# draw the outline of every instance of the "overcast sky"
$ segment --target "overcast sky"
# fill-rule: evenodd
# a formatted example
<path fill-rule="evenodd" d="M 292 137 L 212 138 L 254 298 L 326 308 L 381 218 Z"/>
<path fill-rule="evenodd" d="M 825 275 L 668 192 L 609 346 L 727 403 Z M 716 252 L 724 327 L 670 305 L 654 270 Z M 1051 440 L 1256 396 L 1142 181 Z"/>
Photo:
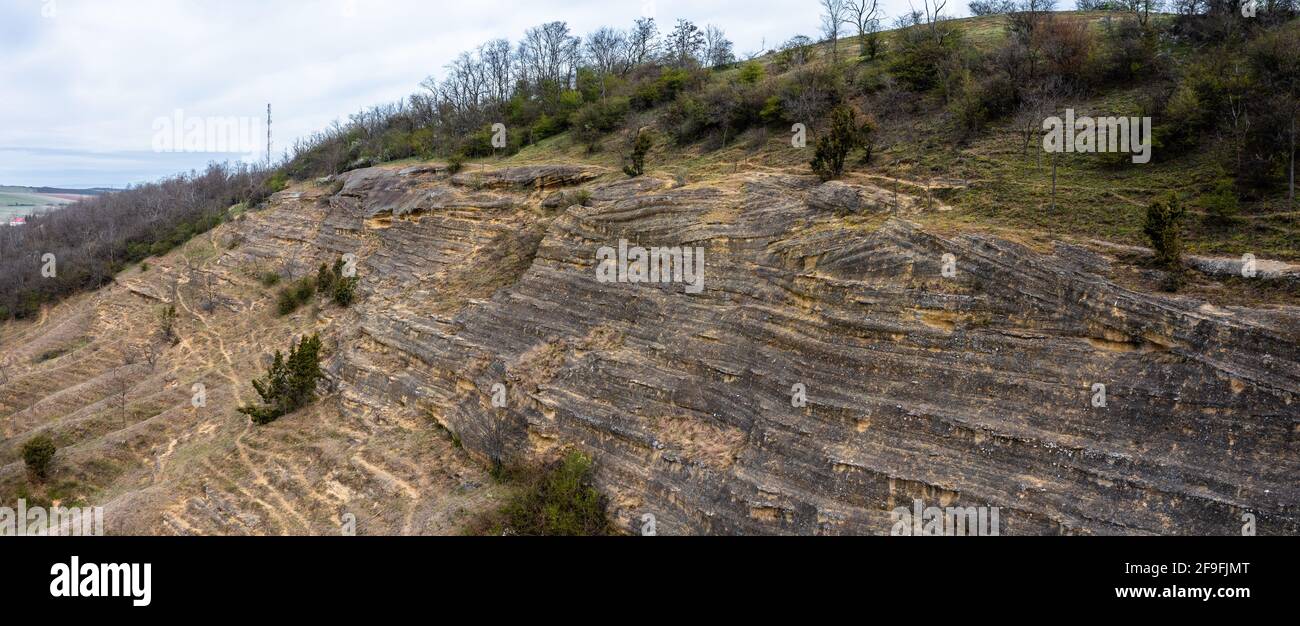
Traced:
<path fill-rule="evenodd" d="M 526 28 L 548 21 L 565 20 L 580 37 L 601 25 L 625 27 L 642 15 L 655 17 L 663 32 L 679 17 L 722 27 L 741 53 L 772 47 L 796 34 L 815 35 L 818 29 L 818 0 L 565 0 L 561 1 L 441 0 L 0 0 L 0 185 L 91 187 L 143 182 L 240 155 L 156 151 L 157 119 L 174 117 L 179 109 L 186 120 L 219 117 L 264 118 L 266 103 L 274 105 L 275 151 L 364 107 L 405 97 L 429 74 L 441 76 L 443 66 L 459 52 L 500 36 L 516 43 Z M 908 0 L 882 0 L 889 19 L 906 10 Z M 964 2 L 954 13 L 966 14 Z"/>

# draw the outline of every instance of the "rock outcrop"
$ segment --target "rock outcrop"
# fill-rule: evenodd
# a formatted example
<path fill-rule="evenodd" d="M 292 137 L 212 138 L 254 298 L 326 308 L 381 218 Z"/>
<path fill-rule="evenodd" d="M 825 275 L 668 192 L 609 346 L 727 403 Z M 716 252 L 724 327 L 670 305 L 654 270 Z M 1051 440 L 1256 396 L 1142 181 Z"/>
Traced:
<path fill-rule="evenodd" d="M 808 194 L 808 205 L 812 208 L 830 212 L 841 215 L 889 211 L 892 206 L 889 198 L 885 191 L 877 188 L 835 181 L 828 181 L 813 189 Z"/>
<path fill-rule="evenodd" d="M 1263 318 L 1124 289 L 1069 252 L 1057 257 L 984 236 L 939 237 L 902 220 L 847 222 L 826 214 L 824 204 L 863 191 L 798 177 L 754 175 L 726 187 L 638 187 L 621 194 L 598 184 L 592 207 L 569 206 L 534 240 L 525 224 L 486 210 L 436 216 L 390 229 L 364 267 L 378 278 L 357 335 L 336 365 L 356 394 L 426 405 L 472 449 L 487 457 L 534 457 L 571 444 L 593 453 L 623 525 L 651 512 L 669 533 L 887 533 L 892 509 L 913 503 L 999 506 L 1005 533 L 1229 533 L 1238 530 L 1247 511 L 1275 533 L 1297 531 L 1296 447 L 1300 360 L 1294 310 Z M 679 283 L 603 283 L 596 280 L 597 249 L 624 241 L 643 247 L 703 247 L 705 290 L 692 295 Z M 367 191 L 334 202 L 336 216 L 363 214 L 373 203 Z M 373 352 L 402 354 L 410 364 L 404 371 L 375 371 Z M 430 297 L 390 301 L 391 279 Z M 505 408 L 490 404 L 494 384 L 509 390 Z M 459 298 L 473 275 L 492 286 Z M 806 390 L 807 405 L 791 406 L 795 384 Z M 444 250 L 431 265 L 427 249 Z"/>
<path fill-rule="evenodd" d="M 1300 533 L 1300 335 L 1296 308 L 1242 309 L 1135 291 L 1114 280 L 1107 257 L 1072 245 L 1044 251 L 984 235 L 942 235 L 888 214 L 889 198 L 880 190 L 781 174 L 748 174 L 717 183 L 680 186 L 652 178 L 627 179 L 593 168 L 558 166 L 447 174 L 444 169 L 365 169 L 340 176 L 341 188 L 320 185 L 277 197 L 269 209 L 223 227 L 215 237 L 242 241 L 213 262 L 221 272 L 266 265 L 297 276 L 345 254 L 356 254 L 361 281 L 356 305 L 297 322 L 327 335 L 332 397 L 312 412 L 340 426 L 314 436 L 307 425 L 293 426 L 299 444 L 330 449 L 344 424 L 365 425 L 368 445 L 412 450 L 411 441 L 439 452 L 405 463 L 383 454 L 400 472 L 331 452 L 316 455 L 309 475 L 336 480 L 340 463 L 374 477 L 387 473 L 390 497 L 410 500 L 381 531 L 448 531 L 449 507 L 472 508 L 472 489 L 448 487 L 426 463 L 444 463 L 460 483 L 482 480 L 433 434 L 445 427 L 477 460 L 541 460 L 573 446 L 593 455 L 615 519 L 631 533 L 652 513 L 660 533 L 888 534 L 896 506 L 998 506 L 1002 534 L 1237 534 L 1249 513 L 1262 534 Z M 137 530 L 166 532 L 173 526 L 213 530 L 196 517 L 264 519 L 277 507 L 275 478 L 135 487 L 167 514 L 141 518 Z M 38 428 L 30 395 L 1 403 L 10 436 Z M 250 532 L 331 532 L 306 513 L 305 524 L 244 521 Z M 667 270 L 698 249 L 703 254 L 702 290 Z M 602 281 L 600 249 L 627 251 L 628 271 Z M 637 248 L 654 250 L 658 282 L 637 281 Z M 247 296 L 241 315 L 270 317 L 269 296 Z M 588 207 L 551 199 L 556 188 L 585 188 Z M 137 286 L 99 297 L 135 300 L 167 290 Z M 347 489 L 382 501 L 378 488 L 360 481 Z M 261 343 L 265 352 L 293 334 L 288 327 Z M 162 420 L 149 428 L 188 429 Z"/>

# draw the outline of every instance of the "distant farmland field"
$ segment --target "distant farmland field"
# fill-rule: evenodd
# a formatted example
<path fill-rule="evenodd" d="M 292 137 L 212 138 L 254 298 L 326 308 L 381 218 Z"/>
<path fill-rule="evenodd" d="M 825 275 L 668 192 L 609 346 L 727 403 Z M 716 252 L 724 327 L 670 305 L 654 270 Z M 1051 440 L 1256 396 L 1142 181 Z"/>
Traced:
<path fill-rule="evenodd" d="M 14 216 L 24 216 L 47 211 L 51 209 L 71 203 L 83 197 L 75 194 L 65 193 L 40 193 L 19 188 L 0 188 L 0 221 L 7 224 L 10 218 Z"/>

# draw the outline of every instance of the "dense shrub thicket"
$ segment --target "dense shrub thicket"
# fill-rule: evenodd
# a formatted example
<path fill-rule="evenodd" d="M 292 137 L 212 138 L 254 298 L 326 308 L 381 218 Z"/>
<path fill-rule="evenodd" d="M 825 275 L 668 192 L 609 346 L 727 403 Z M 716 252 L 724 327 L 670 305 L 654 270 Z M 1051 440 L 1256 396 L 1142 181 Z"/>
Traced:
<path fill-rule="evenodd" d="M 575 450 L 560 460 L 541 468 L 517 469 L 507 473 L 517 484 L 515 493 L 501 510 L 490 513 L 470 524 L 468 531 L 472 534 L 504 534 L 534 536 L 594 536 L 615 534 L 615 529 L 607 515 L 607 499 L 593 487 L 593 464 L 591 458 Z"/>
<path fill-rule="evenodd" d="M 356 114 L 296 146 L 287 170 L 293 177 L 323 176 L 383 161 L 411 157 L 475 157 L 513 153 L 523 147 L 571 130 L 575 139 L 595 149 L 601 136 L 621 127 L 630 113 L 666 104 L 708 82 L 708 70 L 727 67 L 736 61 L 732 46 L 720 29 L 709 25 L 702 29 L 687 20 L 679 20 L 670 31 L 662 33 L 654 18 L 641 18 L 627 31 L 603 27 L 583 38 L 572 33 L 565 22 L 551 22 L 528 30 L 517 44 L 499 38 L 462 54 L 446 66 L 444 79 L 429 78 L 421 85 L 423 90 L 401 101 L 376 107 Z M 493 126 L 502 123 L 508 130 L 502 138 Z"/>
<path fill-rule="evenodd" d="M 333 265 L 321 264 L 318 270 L 317 279 L 317 286 L 320 291 L 328 295 L 335 304 L 341 307 L 348 307 L 353 301 L 355 297 L 355 290 L 361 278 L 355 275 L 349 276 L 345 270 L 346 264 L 344 258 L 338 258 Z"/>
<path fill-rule="evenodd" d="M 898 19 L 903 27 L 887 54 L 887 72 L 861 71 L 856 82 L 863 108 L 887 114 L 906 99 L 898 94 L 923 94 L 944 103 L 956 143 L 982 132 L 992 122 L 1009 120 L 1022 136 L 1026 153 L 1032 146 L 1044 118 L 1115 92 L 1136 92 L 1135 102 L 1107 114 L 1151 117 L 1154 121 L 1153 154 L 1158 161 L 1205 149 L 1220 157 L 1224 173 L 1201 203 L 1215 225 L 1230 224 L 1238 198 L 1261 199 L 1285 192 L 1293 204 L 1297 130 L 1300 126 L 1300 24 L 1295 0 L 1259 1 L 1254 17 L 1242 17 L 1244 0 L 1177 0 L 1170 2 L 1080 2 L 1080 9 L 1111 12 L 1112 16 L 1098 23 L 1054 11 L 1055 0 L 992 1 L 971 3 L 975 15 L 1006 13 L 1006 38 L 991 50 L 970 46 L 954 23 L 919 12 Z M 1127 167 L 1129 155 L 1112 153 L 1097 156 L 1106 166 Z"/>
<path fill-rule="evenodd" d="M 321 264 L 315 276 L 305 276 L 280 289 L 277 296 L 277 313 L 282 316 L 290 314 L 309 302 L 319 293 L 329 298 L 337 305 L 345 308 L 351 305 L 355 297 L 355 291 L 361 277 L 355 275 L 347 276 L 344 270 L 346 262 L 340 257 L 333 265 Z M 279 277 L 275 274 L 275 282 L 278 283 Z"/>
<path fill-rule="evenodd" d="M 639 130 L 633 114 L 653 109 L 662 135 L 680 144 L 702 142 L 715 148 L 751 128 L 797 123 L 826 132 L 833 108 L 845 104 L 882 119 L 919 101 L 939 101 L 958 143 L 982 131 L 993 121 L 1015 120 L 1023 129 L 1026 151 L 1043 117 L 1112 89 L 1143 86 L 1136 110 L 1115 113 L 1156 117 L 1155 152 L 1176 155 L 1211 138 L 1226 141 L 1231 157 L 1224 170 L 1236 193 L 1257 196 L 1274 192 L 1291 177 L 1295 150 L 1291 148 L 1300 93 L 1296 0 L 1262 2 L 1256 18 L 1241 18 L 1241 0 L 1176 0 L 1172 3 L 1089 1 L 1080 8 L 1114 14 L 1099 25 L 1054 11 L 1056 0 L 992 0 L 970 4 L 975 15 L 1006 13 L 1006 38 L 992 49 L 971 45 L 960 27 L 934 9 L 934 3 L 896 18 L 888 45 L 878 34 L 881 18 L 876 2 L 851 2 L 836 23 L 860 36 L 858 59 L 829 54 L 808 37 L 796 37 L 763 56 L 738 63 L 721 31 L 711 26 L 702 31 L 683 19 L 662 35 L 654 19 L 641 19 L 627 32 L 605 27 L 582 39 L 560 21 L 530 29 L 518 44 L 496 39 L 448 64 L 445 78 L 425 80 L 424 90 L 401 102 L 368 110 L 298 146 L 289 170 L 294 176 L 323 175 L 392 158 L 436 155 L 466 157 L 508 153 L 571 129 L 574 140 L 596 151 L 604 135 L 621 130 L 632 137 Z M 505 147 L 492 147 L 493 123 L 507 126 Z M 1119 167 L 1123 156 L 1102 156 Z"/>

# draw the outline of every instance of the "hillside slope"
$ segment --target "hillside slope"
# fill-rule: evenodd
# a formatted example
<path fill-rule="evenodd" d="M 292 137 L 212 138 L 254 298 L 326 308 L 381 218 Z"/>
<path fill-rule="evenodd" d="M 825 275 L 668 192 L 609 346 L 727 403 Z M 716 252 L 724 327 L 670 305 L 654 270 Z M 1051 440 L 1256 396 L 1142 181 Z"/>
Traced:
<path fill-rule="evenodd" d="M 632 533 L 649 512 L 663 533 L 888 534 L 891 509 L 913 503 L 1000 506 L 1003 534 L 1238 533 L 1243 513 L 1253 513 L 1263 534 L 1299 532 L 1300 312 L 1294 307 L 1248 308 L 1132 289 L 1134 270 L 1102 250 L 1064 244 L 1031 247 L 988 235 L 955 233 L 921 225 L 943 207 L 874 187 L 865 180 L 820 184 L 814 177 L 776 170 L 746 172 L 689 183 L 656 173 L 634 180 L 595 166 L 554 165 L 448 172 L 440 165 L 364 168 L 277 194 L 264 211 L 247 213 L 105 289 L 58 304 L 39 320 L 2 326 L 0 344 L 9 364 L 0 385 L 0 492 L 7 500 L 28 490 L 16 448 L 34 433 L 48 430 L 62 448 L 46 496 L 104 504 L 110 533 L 333 534 L 350 512 L 360 533 L 453 533 L 504 493 L 483 468 L 552 457 L 571 447 L 590 453 L 618 526 Z M 268 354 L 306 331 L 322 333 L 330 383 L 312 407 L 258 428 L 237 412 Z M 626 245 L 704 248 L 703 290 L 689 294 L 684 285 L 598 282 L 597 250 Z M 348 310 L 321 302 L 277 318 L 273 290 L 257 283 L 266 271 L 299 278 L 347 253 L 358 256 L 359 298 Z M 166 303 L 177 305 L 179 341 L 156 360 L 123 364 L 125 353 L 141 354 Z M 206 385 L 206 406 L 192 406 L 196 382 Z M 791 406 L 795 385 L 806 388 L 807 406 Z M 505 388 L 505 407 L 492 406 L 497 384 Z M 1097 384 L 1105 385 L 1105 407 L 1094 406 Z M 114 400 L 126 380 L 127 411 Z"/>

